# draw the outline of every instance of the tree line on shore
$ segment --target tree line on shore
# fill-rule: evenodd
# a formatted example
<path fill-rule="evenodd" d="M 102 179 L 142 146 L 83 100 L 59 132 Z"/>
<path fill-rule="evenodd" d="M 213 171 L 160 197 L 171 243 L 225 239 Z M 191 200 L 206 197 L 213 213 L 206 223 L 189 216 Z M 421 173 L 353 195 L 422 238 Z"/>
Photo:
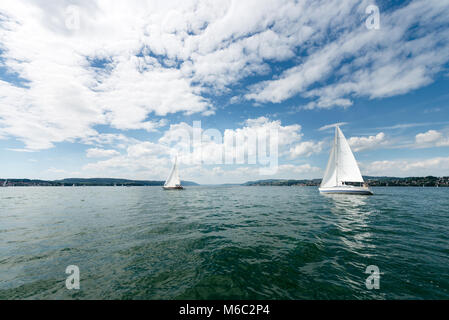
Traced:
<path fill-rule="evenodd" d="M 412 186 L 423 187 L 421 186 L 430 187 L 449 187 L 449 177 L 436 177 L 432 176 L 422 177 L 406 177 L 402 178 L 396 177 L 381 177 L 363 176 L 364 179 L 369 185 L 374 187 L 379 186 Z M 269 179 L 265 180 L 251 181 L 243 184 L 249 186 L 319 186 L 321 179 L 304 179 L 300 180 L 288 179 Z"/>
<path fill-rule="evenodd" d="M 53 180 L 25 179 L 0 179 L 0 186 L 89 186 L 163 186 L 165 181 L 149 180 L 138 180 L 107 178 L 67 178 L 69 179 Z M 437 177 L 433 176 L 419 177 L 383 177 L 363 176 L 364 180 L 371 186 L 400 186 L 433 187 L 449 187 L 449 177 Z M 251 181 L 241 184 L 245 186 L 319 186 L 321 179 L 303 179 L 299 180 L 293 179 L 268 179 L 264 180 Z M 199 184 L 189 181 L 181 181 L 184 186 L 194 186 Z"/>

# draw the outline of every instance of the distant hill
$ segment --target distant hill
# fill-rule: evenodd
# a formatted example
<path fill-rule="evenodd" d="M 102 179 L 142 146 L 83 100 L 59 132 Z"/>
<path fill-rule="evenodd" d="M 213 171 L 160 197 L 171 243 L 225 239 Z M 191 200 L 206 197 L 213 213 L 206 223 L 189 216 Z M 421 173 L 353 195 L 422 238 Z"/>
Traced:
<path fill-rule="evenodd" d="M 7 186 L 73 186 L 71 185 L 80 186 L 115 186 L 113 185 L 122 186 L 162 186 L 165 181 L 139 180 L 120 179 L 112 178 L 68 178 L 60 180 L 48 180 L 26 179 L 7 179 Z M 199 184 L 189 181 L 181 181 L 182 185 L 187 186 L 194 186 Z M 0 184 L 2 186 L 5 179 L 0 179 Z"/>
<path fill-rule="evenodd" d="M 55 180 L 23 179 L 7 179 L 7 186 L 96 186 L 162 186 L 165 181 L 141 180 L 137 180 L 110 178 L 65 178 L 67 179 Z M 416 186 L 420 187 L 424 186 L 429 187 L 449 187 L 449 177 L 436 177 L 432 176 L 422 177 L 407 177 L 403 178 L 397 177 L 386 177 L 364 176 L 364 180 L 371 186 Z M 291 179 L 267 179 L 265 180 L 249 181 L 242 184 L 223 184 L 227 186 L 241 185 L 246 186 L 317 186 L 321 183 L 321 179 L 303 179 L 299 180 Z M 197 186 L 200 184 L 190 181 L 182 181 L 182 185 L 187 186 Z M 1 187 L 6 179 L 0 179 L 0 185 Z"/>
<path fill-rule="evenodd" d="M 432 176 L 422 177 L 407 177 L 403 178 L 395 177 L 387 177 L 383 176 L 379 177 L 369 176 L 363 176 L 364 180 L 371 186 L 416 186 L 420 187 L 424 186 L 429 187 L 449 187 L 449 177 L 436 177 Z M 302 180 L 284 179 L 270 179 L 266 180 L 251 181 L 241 184 L 245 186 L 317 186 L 321 183 L 321 179 L 306 179 Z"/>
<path fill-rule="evenodd" d="M 245 186 L 290 186 L 294 185 L 309 186 L 315 186 L 320 184 L 321 180 L 322 179 L 305 179 L 301 180 L 287 179 L 268 179 L 264 180 L 250 181 L 243 184 Z"/>

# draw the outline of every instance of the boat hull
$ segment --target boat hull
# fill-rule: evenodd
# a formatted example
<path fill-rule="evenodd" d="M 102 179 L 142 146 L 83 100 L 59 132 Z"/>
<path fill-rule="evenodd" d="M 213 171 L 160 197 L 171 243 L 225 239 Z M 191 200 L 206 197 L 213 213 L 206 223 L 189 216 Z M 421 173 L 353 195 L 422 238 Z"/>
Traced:
<path fill-rule="evenodd" d="M 183 190 L 184 188 L 182 186 L 168 187 L 163 186 L 163 189 L 166 190 Z"/>
<path fill-rule="evenodd" d="M 373 195 L 373 193 L 369 188 L 363 187 L 351 187 L 345 186 L 347 187 L 337 187 L 319 188 L 320 193 L 327 194 L 343 194 L 362 195 Z"/>

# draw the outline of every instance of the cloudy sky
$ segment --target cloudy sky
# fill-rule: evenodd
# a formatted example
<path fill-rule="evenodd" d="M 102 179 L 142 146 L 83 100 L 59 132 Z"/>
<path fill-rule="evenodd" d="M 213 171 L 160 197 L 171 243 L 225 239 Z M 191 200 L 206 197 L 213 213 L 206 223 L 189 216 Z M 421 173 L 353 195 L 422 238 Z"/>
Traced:
<path fill-rule="evenodd" d="M 194 121 L 201 121 L 203 140 L 202 164 L 190 160 L 199 156 L 193 153 L 180 157 L 182 179 L 205 183 L 223 183 L 272 178 L 320 178 L 325 168 L 333 132 L 329 125 L 338 122 L 351 145 L 364 175 L 410 176 L 415 175 L 449 175 L 449 0 L 403 1 L 283 1 L 277 0 L 213 1 L 100 1 L 85 0 L 35 1 L 1 0 L 0 8 L 0 178 L 114 177 L 164 180 L 169 172 L 173 147 L 180 132 L 193 133 Z M 279 169 L 275 175 L 260 175 L 259 164 L 217 164 L 217 152 L 226 142 L 209 138 L 211 128 L 224 135 L 250 135 L 265 129 L 278 130 Z M 379 9 L 379 28 L 368 28 L 366 22 L 374 16 L 365 9 L 374 3 Z"/>

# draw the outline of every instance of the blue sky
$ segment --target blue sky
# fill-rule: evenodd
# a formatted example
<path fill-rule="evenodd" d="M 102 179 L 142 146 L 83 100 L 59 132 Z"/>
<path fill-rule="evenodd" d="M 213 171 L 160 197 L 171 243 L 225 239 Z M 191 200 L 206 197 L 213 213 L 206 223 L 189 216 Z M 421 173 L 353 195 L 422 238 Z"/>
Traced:
<path fill-rule="evenodd" d="M 180 153 L 181 179 L 203 183 L 226 183 L 269 178 L 320 178 L 326 164 L 333 132 L 329 125 L 340 122 L 364 175 L 414 176 L 449 174 L 449 4 L 445 1 L 258 1 L 60 1 L 50 4 L 45 1 L 2 1 L 0 7 L 0 177 L 55 179 L 67 177 L 114 177 L 163 180 L 169 173 L 174 148 Z M 214 141 L 203 131 L 203 152 L 182 153 L 178 134 L 191 134 L 194 121 L 201 121 L 202 130 L 215 129 L 223 136 L 255 135 L 262 130 L 276 129 L 279 133 L 278 146 L 278 171 L 271 175 L 260 175 L 259 164 L 222 164 L 216 159 L 227 143 Z M 379 29 L 367 28 L 366 21 L 374 16 L 365 10 L 370 4 L 379 7 Z"/>

